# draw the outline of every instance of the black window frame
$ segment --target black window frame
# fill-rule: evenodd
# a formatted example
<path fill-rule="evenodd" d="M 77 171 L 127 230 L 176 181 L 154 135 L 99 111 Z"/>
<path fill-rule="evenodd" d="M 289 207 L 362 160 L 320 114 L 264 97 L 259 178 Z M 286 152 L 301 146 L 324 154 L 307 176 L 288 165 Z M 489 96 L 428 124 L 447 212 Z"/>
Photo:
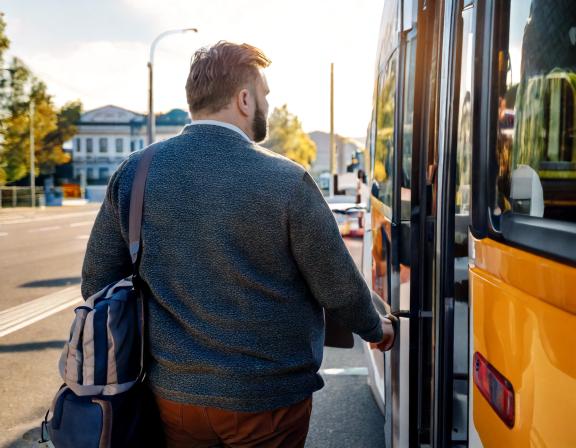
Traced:
<path fill-rule="evenodd" d="M 110 169 L 107 167 L 99 167 L 98 170 L 98 179 L 102 180 L 103 179 L 108 180 L 110 176 Z"/>
<path fill-rule="evenodd" d="M 99 154 L 100 153 L 104 153 L 104 154 L 109 152 L 108 139 L 107 137 L 100 137 L 98 141 Z"/>
<path fill-rule="evenodd" d="M 115 149 L 116 153 L 120 153 L 120 154 L 124 152 L 124 139 L 122 138 L 115 138 Z"/>

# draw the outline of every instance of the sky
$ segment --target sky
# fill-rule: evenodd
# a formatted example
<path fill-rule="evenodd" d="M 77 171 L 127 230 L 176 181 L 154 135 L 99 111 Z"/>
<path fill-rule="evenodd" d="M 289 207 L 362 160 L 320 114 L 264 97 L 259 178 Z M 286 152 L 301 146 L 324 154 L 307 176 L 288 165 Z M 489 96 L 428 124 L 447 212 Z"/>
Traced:
<path fill-rule="evenodd" d="M 6 30 L 12 44 L 8 54 L 18 56 L 45 82 L 57 105 L 80 98 L 86 110 L 112 104 L 142 113 L 147 110 L 147 65 L 151 43 L 162 31 L 195 27 L 200 32 L 169 35 L 159 42 L 154 57 L 154 99 L 156 112 L 165 112 L 173 108 L 187 109 L 184 87 L 191 58 L 195 50 L 223 40 L 254 45 L 262 49 L 273 63 L 265 72 L 271 91 L 269 96 L 270 110 L 285 103 L 290 111 L 299 117 L 306 131 L 320 130 L 329 131 L 329 94 L 330 62 L 335 63 L 335 131 L 341 135 L 352 137 L 364 137 L 370 116 L 373 88 L 377 39 L 384 0 L 250 0 L 1 0 L 0 11 L 5 12 Z"/>

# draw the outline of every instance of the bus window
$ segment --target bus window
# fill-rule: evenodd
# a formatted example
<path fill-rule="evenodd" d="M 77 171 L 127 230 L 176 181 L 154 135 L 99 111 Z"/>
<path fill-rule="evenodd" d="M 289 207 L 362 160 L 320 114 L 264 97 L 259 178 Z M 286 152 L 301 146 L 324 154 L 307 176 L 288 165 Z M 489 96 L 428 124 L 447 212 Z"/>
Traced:
<path fill-rule="evenodd" d="M 470 207 L 471 162 L 472 148 L 472 122 L 471 118 L 472 110 L 472 75 L 473 53 L 473 35 L 471 26 L 472 8 L 468 7 L 462 11 L 462 22 L 460 62 L 460 79 L 457 134 L 456 179 L 456 184 L 455 211 L 456 215 L 468 216 Z M 467 234 L 467 227 L 463 230 Z"/>
<path fill-rule="evenodd" d="M 378 98 L 376 120 L 377 120 L 375 154 L 373 176 L 378 188 L 377 198 L 388 207 L 385 207 L 387 217 L 391 219 L 391 212 L 393 192 L 394 129 L 395 115 L 396 67 L 397 62 L 396 52 L 390 58 L 387 64 L 385 72 L 381 76 L 378 92 L 379 92 Z"/>
<path fill-rule="evenodd" d="M 576 7 L 565 0 L 510 0 L 508 16 L 504 20 L 498 58 L 500 77 L 499 81 L 496 156 L 496 186 L 495 203 L 492 207 L 493 225 L 497 231 L 500 226 L 499 217 L 506 213 L 556 220 L 576 222 Z"/>
<path fill-rule="evenodd" d="M 404 101 L 402 131 L 402 151 L 401 174 L 401 206 L 401 220 L 409 220 L 411 211 L 411 178 L 412 160 L 413 138 L 414 106 L 415 79 L 416 63 L 416 39 L 415 36 L 407 41 L 406 46 L 406 64 L 404 84 Z"/>

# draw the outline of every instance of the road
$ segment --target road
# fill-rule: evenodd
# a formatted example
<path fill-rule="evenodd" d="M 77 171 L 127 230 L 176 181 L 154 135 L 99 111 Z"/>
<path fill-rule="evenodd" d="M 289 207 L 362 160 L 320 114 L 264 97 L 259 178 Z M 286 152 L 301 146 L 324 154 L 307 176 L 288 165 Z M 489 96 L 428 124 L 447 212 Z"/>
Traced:
<path fill-rule="evenodd" d="M 64 287 L 80 283 L 80 271 L 87 240 L 98 209 L 96 204 L 82 207 L 50 208 L 33 212 L 30 208 L 23 211 L 16 209 L 0 209 L 0 273 L 0 311 L 63 289 Z"/>
<path fill-rule="evenodd" d="M 87 239 L 99 206 L 89 205 L 38 210 L 0 210 L 0 336 L 3 329 L 8 333 L 0 337 L 0 392 L 3 404 L 0 408 L 0 447 L 30 447 L 38 437 L 37 428 L 61 382 L 56 367 L 61 348 L 67 338 L 72 317 L 72 303 L 79 292 L 80 272 Z M 367 448 L 384 446 L 383 419 L 376 406 L 367 385 L 366 366 L 363 344 L 357 339 L 354 350 L 326 349 L 321 372 L 326 382 L 325 388 L 315 394 L 309 437 L 306 446 L 310 448 L 340 447 Z M 4 317 L 20 309 L 17 319 L 28 315 L 39 320 L 26 319 L 17 330 Z M 360 259 L 361 242 L 357 240 L 345 240 L 356 261 Z M 52 305 L 55 300 L 60 300 L 62 310 Z"/>

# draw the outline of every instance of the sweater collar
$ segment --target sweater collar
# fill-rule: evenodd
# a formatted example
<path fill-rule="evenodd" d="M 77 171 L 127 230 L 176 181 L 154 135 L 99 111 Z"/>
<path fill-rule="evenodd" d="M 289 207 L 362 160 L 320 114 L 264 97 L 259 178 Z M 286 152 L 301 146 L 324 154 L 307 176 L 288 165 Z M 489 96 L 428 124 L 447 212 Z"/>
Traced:
<path fill-rule="evenodd" d="M 223 127 L 233 131 L 237 133 L 244 138 L 247 142 L 252 143 L 250 139 L 241 129 L 236 126 L 229 123 L 215 120 L 196 120 L 185 126 L 182 132 L 185 133 L 189 132 L 193 126 L 198 125 L 207 125 Z"/>

